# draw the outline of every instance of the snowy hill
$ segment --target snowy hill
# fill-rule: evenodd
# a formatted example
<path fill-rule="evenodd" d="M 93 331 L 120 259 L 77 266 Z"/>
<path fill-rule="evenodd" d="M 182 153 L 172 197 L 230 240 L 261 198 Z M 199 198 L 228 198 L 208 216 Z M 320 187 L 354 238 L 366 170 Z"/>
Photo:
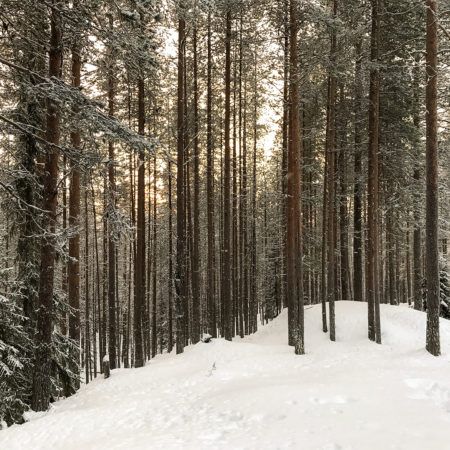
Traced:
<path fill-rule="evenodd" d="M 306 310 L 306 356 L 296 356 L 287 344 L 287 312 L 254 335 L 231 343 L 221 340 L 189 347 L 183 355 L 162 355 L 141 369 L 115 370 L 109 380 L 97 379 L 73 397 L 55 404 L 49 413 L 33 417 L 30 422 L 0 432 L 0 449 L 84 449 L 359 449 L 450 449 L 450 322 L 443 320 L 441 324 L 442 357 L 436 359 L 424 352 L 425 314 L 402 307 L 382 305 L 383 346 L 372 343 L 367 340 L 367 305 L 353 302 L 337 302 L 337 342 L 333 344 L 321 330 L 321 313 L 319 305 Z"/>

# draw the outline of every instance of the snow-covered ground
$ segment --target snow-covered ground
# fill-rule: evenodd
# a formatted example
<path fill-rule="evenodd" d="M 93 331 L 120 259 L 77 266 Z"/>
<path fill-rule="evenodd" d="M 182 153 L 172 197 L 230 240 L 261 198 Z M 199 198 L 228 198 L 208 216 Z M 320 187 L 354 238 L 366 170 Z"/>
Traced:
<path fill-rule="evenodd" d="M 109 380 L 97 379 L 71 398 L 56 403 L 48 413 L 33 417 L 30 422 L 0 432 L 0 450 L 27 449 L 76 450 L 111 449 L 407 449 L 450 449 L 450 321 L 441 321 L 442 358 L 434 358 L 424 351 L 425 314 L 402 307 L 382 305 L 382 346 L 367 341 L 366 304 L 348 302 L 337 302 L 337 342 L 333 343 L 321 330 L 321 313 L 319 305 L 306 310 L 306 356 L 296 356 L 287 344 L 287 312 L 254 335 L 231 343 L 220 339 L 187 348 L 183 355 L 162 355 L 141 369 L 115 370 Z"/>

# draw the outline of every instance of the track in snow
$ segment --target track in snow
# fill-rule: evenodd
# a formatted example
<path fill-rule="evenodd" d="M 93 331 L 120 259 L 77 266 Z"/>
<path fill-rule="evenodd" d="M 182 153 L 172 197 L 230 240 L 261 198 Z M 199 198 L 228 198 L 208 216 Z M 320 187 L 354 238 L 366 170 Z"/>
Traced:
<path fill-rule="evenodd" d="M 228 342 L 221 339 L 187 348 L 183 355 L 161 355 L 142 368 L 114 370 L 109 380 L 97 379 L 71 398 L 55 403 L 48 413 L 32 416 L 30 423 L 0 431 L 0 449 L 92 450 L 97 449 L 395 449 L 450 449 L 448 433 L 450 422 L 450 321 L 441 320 L 442 357 L 434 358 L 424 351 L 425 314 L 407 308 L 382 305 L 382 346 L 367 340 L 367 304 L 352 302 L 337 302 L 337 342 L 333 343 L 321 330 L 321 309 L 316 306 L 306 311 L 306 356 L 296 356 L 287 344 L 287 311 L 253 336 Z"/>

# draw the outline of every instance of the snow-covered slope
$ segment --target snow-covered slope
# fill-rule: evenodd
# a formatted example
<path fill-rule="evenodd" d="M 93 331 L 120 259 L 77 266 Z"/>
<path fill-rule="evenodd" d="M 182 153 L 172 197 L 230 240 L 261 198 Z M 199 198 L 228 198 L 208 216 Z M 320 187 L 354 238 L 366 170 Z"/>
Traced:
<path fill-rule="evenodd" d="M 158 357 L 142 369 L 115 370 L 109 380 L 97 379 L 73 397 L 55 404 L 48 413 L 34 417 L 30 422 L 0 432 L 0 449 L 65 449 L 274 449 L 450 449 L 450 321 L 441 322 L 442 357 L 434 358 L 424 351 L 425 314 L 402 307 L 382 306 L 383 346 L 367 340 L 367 305 L 340 301 L 337 305 L 337 342 L 332 343 L 321 330 L 321 307 L 309 307 L 306 312 L 306 336 L 307 356 L 296 356 L 287 344 L 287 312 L 254 335 L 231 343 L 221 340 L 189 347 L 183 355 L 166 355 Z"/>

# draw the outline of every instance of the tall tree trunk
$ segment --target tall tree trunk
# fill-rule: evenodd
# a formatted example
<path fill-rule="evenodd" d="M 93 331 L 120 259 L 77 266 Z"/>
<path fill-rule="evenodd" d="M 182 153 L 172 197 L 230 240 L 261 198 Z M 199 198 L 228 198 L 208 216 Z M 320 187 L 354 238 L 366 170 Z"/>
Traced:
<path fill-rule="evenodd" d="M 231 282 L 232 290 L 232 303 L 233 307 L 232 316 L 232 335 L 235 336 L 238 313 L 238 305 L 239 301 L 238 296 L 238 240 L 238 221 L 237 198 L 237 105 L 236 101 L 237 93 L 238 76 L 237 71 L 237 55 L 236 44 L 234 47 L 233 64 L 234 68 L 233 73 L 233 137 L 232 160 L 232 207 L 231 222 L 232 226 L 231 233 L 231 242 L 232 248 L 231 252 L 232 258 Z"/>
<path fill-rule="evenodd" d="M 336 247 L 335 231 L 336 227 L 335 222 L 335 163 L 336 141 L 336 75 L 332 72 L 329 77 L 328 106 L 327 143 L 328 166 L 327 207 L 327 237 L 328 259 L 327 282 L 327 296 L 329 304 L 330 340 L 335 341 L 335 304 L 337 287 L 336 278 L 336 266 L 335 245 Z M 334 71 L 337 45 L 336 40 L 336 33 L 333 29 L 331 37 L 331 46 L 330 55 L 331 71 Z M 333 15 L 337 16 L 337 1 L 333 0 Z"/>
<path fill-rule="evenodd" d="M 369 339 L 381 344 L 381 333 L 378 278 L 379 258 L 379 178 L 379 165 L 378 161 L 379 141 L 379 102 L 380 78 L 378 65 L 379 55 L 380 31 L 380 0 L 372 0 L 372 6 L 371 54 L 370 58 L 372 66 L 370 74 L 369 111 L 369 140 L 368 149 L 369 153 L 368 182 L 368 250 L 367 254 L 368 264 L 368 331 Z"/>
<path fill-rule="evenodd" d="M 68 301 L 69 305 L 73 310 L 69 317 L 69 337 L 80 345 L 80 260 L 80 222 L 79 218 L 80 212 L 80 172 L 78 163 L 71 161 L 71 171 L 69 192 L 70 196 L 69 201 L 69 226 L 72 230 L 69 240 L 68 282 Z M 81 85 L 81 59 L 79 43 L 75 40 L 72 49 L 72 84 L 75 88 L 79 89 Z M 81 135 L 78 129 L 71 132 L 71 141 L 73 148 L 79 150 L 81 146 Z M 79 359 L 79 349 L 78 351 L 77 359 Z"/>
<path fill-rule="evenodd" d="M 208 13 L 208 20 L 207 55 L 207 219 L 208 241 L 208 256 L 207 260 L 208 290 L 207 294 L 208 302 L 208 331 L 212 337 L 217 337 L 216 308 L 216 269 L 215 246 L 214 199 L 214 153 L 212 129 L 212 56 L 211 29 L 211 13 Z"/>
<path fill-rule="evenodd" d="M 326 306 L 328 296 L 327 283 L 327 229 L 328 207 L 327 203 L 328 195 L 328 182 L 329 172 L 328 167 L 329 163 L 328 142 L 328 132 L 327 134 L 326 141 L 325 156 L 324 169 L 323 192 L 322 222 L 322 237 L 321 260 L 321 295 L 322 317 L 322 330 L 326 333 L 328 329 Z M 329 120 L 329 111 L 327 111 L 327 123 Z"/>
<path fill-rule="evenodd" d="M 88 201 L 88 190 L 87 175 L 84 181 L 85 182 L 84 203 L 84 216 L 85 221 L 84 225 L 85 229 L 85 241 L 84 264 L 85 300 L 85 381 L 87 385 L 90 380 L 90 365 L 91 361 L 90 348 L 90 314 L 89 305 L 90 301 L 89 290 L 89 228 Z"/>
<path fill-rule="evenodd" d="M 419 193 L 421 192 L 420 185 L 423 179 L 420 165 L 416 162 L 413 172 L 414 185 L 413 212 L 414 225 L 413 236 L 413 285 L 414 309 L 421 311 L 423 309 L 422 276 L 422 245 L 421 234 L 422 232 L 420 224 L 421 220 L 421 202 Z M 413 121 L 416 129 L 420 130 L 420 79 L 421 75 L 420 60 L 420 56 L 417 56 L 415 61 L 414 76 L 414 98 L 415 108 Z M 420 143 L 416 141 L 416 157 L 418 158 L 421 151 Z"/>
<path fill-rule="evenodd" d="M 289 116 L 289 63 L 290 59 L 289 54 L 289 0 L 283 0 L 283 17 L 284 27 L 283 48 L 284 52 L 283 83 L 283 107 L 282 130 L 282 180 L 283 208 L 283 237 L 284 241 L 283 250 L 283 265 L 282 269 L 283 277 L 282 287 L 283 297 L 283 305 L 284 307 L 288 306 L 287 291 L 287 281 L 286 277 L 287 263 L 287 241 L 286 236 L 287 224 L 286 220 L 287 216 L 286 209 L 287 181 L 287 177 L 288 169 L 287 165 L 288 151 L 288 138 Z"/>
<path fill-rule="evenodd" d="M 408 222 L 407 224 L 406 241 L 406 300 L 409 306 L 410 304 L 411 306 L 412 289 L 411 276 L 411 256 L 410 233 L 410 226 Z"/>
<path fill-rule="evenodd" d="M 231 228 L 231 208 L 230 185 L 231 180 L 230 129 L 231 105 L 231 12 L 228 8 L 226 15 L 225 57 L 225 127 L 224 176 L 224 198 L 223 225 L 224 229 L 222 247 L 222 259 L 221 300 L 224 305 L 224 315 L 223 322 L 225 339 L 232 340 L 232 317 L 231 274 L 231 238 L 230 234 Z"/>
<path fill-rule="evenodd" d="M 152 357 L 155 357 L 157 353 L 157 339 L 158 335 L 157 306 L 157 163 L 156 154 L 155 152 L 154 161 L 153 184 L 153 279 L 152 306 L 151 310 L 152 318 L 152 337 L 151 341 L 152 351 Z"/>
<path fill-rule="evenodd" d="M 173 235 L 172 237 L 173 229 L 173 220 L 172 197 L 172 175 L 171 160 L 169 157 L 168 166 L 168 197 L 169 219 L 168 227 L 169 251 L 168 259 L 169 259 L 168 268 L 169 272 L 168 281 L 168 352 L 170 353 L 173 348 Z"/>
<path fill-rule="evenodd" d="M 97 223 L 96 202 L 95 194 L 91 177 L 90 181 L 92 200 L 93 224 L 94 228 L 95 264 L 96 268 L 97 302 L 98 328 L 99 348 L 100 362 L 102 362 L 105 351 L 103 345 L 103 341 L 102 337 L 103 333 L 103 328 L 101 314 L 101 293 L 100 289 L 101 285 L 100 268 L 98 241 Z M 101 363 L 100 366 L 100 372 L 102 373 L 103 368 Z M 94 321 L 96 321 L 95 314 L 94 315 Z"/>
<path fill-rule="evenodd" d="M 439 258 L 438 241 L 438 139 L 437 92 L 437 57 L 438 47 L 437 24 L 437 0 L 426 0 L 427 11 L 426 26 L 426 72 L 427 76 L 426 95 L 426 216 L 426 276 L 427 298 L 427 315 L 426 348 L 429 353 L 436 356 L 440 354 L 439 318 L 440 300 Z"/>
<path fill-rule="evenodd" d="M 50 399 L 51 381 L 51 357 L 53 300 L 54 282 L 56 216 L 58 169 L 58 163 L 59 151 L 57 147 L 59 143 L 60 133 L 60 115 L 56 103 L 48 98 L 47 107 L 46 139 L 49 143 L 45 150 L 45 156 L 43 178 L 43 194 L 42 208 L 44 212 L 41 225 L 44 235 L 42 240 L 38 303 L 37 308 L 37 331 L 35 339 L 35 358 L 33 378 L 31 406 L 34 411 L 43 411 L 48 409 Z M 51 4 L 50 30 L 49 77 L 59 78 L 62 59 L 62 23 L 57 1 L 53 0 Z"/>
<path fill-rule="evenodd" d="M 199 169 L 199 123 L 198 100 L 198 66 L 197 43 L 197 26 L 195 23 L 193 33 L 193 55 L 194 59 L 193 64 L 194 88 L 194 153 L 193 157 L 194 171 L 194 178 L 193 219 L 193 239 L 191 264 L 192 276 L 192 325 L 191 336 L 193 345 L 200 341 L 200 330 L 201 308 L 200 269 L 201 265 L 200 258 L 200 222 L 199 199 L 200 178 Z"/>
<path fill-rule="evenodd" d="M 240 193 L 239 202 L 240 212 L 239 216 L 240 242 L 240 281 L 239 304 L 239 330 L 241 338 L 245 336 L 244 313 L 248 300 L 248 272 L 247 231 L 247 148 L 246 142 L 247 138 L 247 87 L 245 74 L 243 79 L 243 8 L 240 12 L 239 51 L 239 143 L 240 165 Z"/>
<path fill-rule="evenodd" d="M 145 315 L 145 290 L 146 286 L 145 281 L 146 277 L 145 266 L 145 258 L 146 254 L 145 249 L 145 158 L 144 153 L 140 150 L 138 160 L 138 175 L 137 198 L 137 228 L 136 233 L 137 237 L 136 250 L 136 262 L 134 320 L 135 360 L 135 367 L 143 367 L 145 358 L 143 344 L 143 323 Z M 141 74 L 138 80 L 138 133 L 143 136 L 145 132 L 145 102 L 144 80 Z"/>
<path fill-rule="evenodd" d="M 108 208 L 108 181 L 106 167 L 103 176 L 104 187 L 103 192 L 103 222 L 102 257 L 103 257 L 102 266 L 102 334 L 101 338 L 104 351 L 104 355 L 109 353 L 107 338 L 107 332 L 108 326 L 107 321 L 108 311 L 108 307 L 107 303 L 108 299 L 108 220 L 106 216 L 106 212 Z"/>
<path fill-rule="evenodd" d="M 116 246 L 113 231 L 114 226 L 112 222 L 116 194 L 115 190 L 114 143 L 109 140 L 108 147 L 108 156 L 109 160 L 108 169 L 108 207 L 109 209 L 108 220 L 108 304 L 109 320 L 108 325 L 109 333 L 108 348 L 110 368 L 114 370 L 117 366 L 116 351 L 117 353 L 116 338 L 116 300 L 115 296 L 116 290 Z M 108 81 L 108 113 L 110 117 L 114 117 L 115 111 L 115 87 L 112 63 L 109 68 Z M 113 28 L 112 17 L 110 19 L 110 27 Z"/>
<path fill-rule="evenodd" d="M 185 95 L 184 88 L 184 77 L 185 21 L 183 17 L 184 10 L 180 4 L 180 15 L 178 25 L 178 83 L 177 106 L 177 250 L 175 279 L 176 295 L 176 353 L 183 353 L 186 339 L 185 328 L 187 318 L 185 314 L 186 293 L 185 266 L 185 207 L 184 184 L 184 168 L 185 162 L 184 157 L 185 153 L 184 144 L 185 132 L 184 99 Z"/>
<path fill-rule="evenodd" d="M 349 254 L 349 237 L 348 235 L 349 223 L 347 201 L 347 158 L 346 154 L 347 140 L 347 120 L 346 116 L 344 86 L 340 86 L 340 105 L 342 118 L 340 122 L 339 143 L 339 154 L 338 158 L 339 176 L 339 237 L 340 261 L 341 300 L 351 300 L 350 285 Z"/>
<path fill-rule="evenodd" d="M 62 182 L 62 226 L 63 232 L 67 232 L 67 212 L 68 208 L 67 201 L 67 181 L 66 177 L 67 165 L 67 158 L 64 154 L 63 159 L 62 170 L 64 178 Z M 67 295 L 67 299 L 69 302 L 68 291 L 68 265 L 64 261 L 62 265 L 61 276 L 61 289 L 64 295 Z M 60 324 L 60 331 L 63 336 L 66 336 L 68 332 L 67 327 L 67 315 L 65 311 L 63 311 L 59 320 Z M 6 240 L 6 262 L 7 262 L 9 242 L 8 244 L 8 234 Z M 9 230 L 8 218 L 7 216 L 6 221 L 6 230 Z M 5 291 L 7 294 L 7 283 Z M 5 267 L 8 267 L 7 263 Z M 6 276 L 6 282 L 8 281 Z"/>
<path fill-rule="evenodd" d="M 258 273 L 257 262 L 257 243 L 256 232 L 257 210 L 256 202 L 257 192 L 257 155 L 258 133 L 258 83 L 257 68 L 258 58 L 256 46 L 255 46 L 254 69 L 253 80 L 254 78 L 254 95 L 253 128 L 253 145 L 252 178 L 252 212 L 251 235 L 251 242 L 250 246 L 251 252 L 251 267 L 250 284 L 248 333 L 256 332 L 257 328 L 257 315 L 258 311 L 257 288 Z"/>
<path fill-rule="evenodd" d="M 297 0 L 290 0 L 289 8 L 290 14 L 290 72 L 289 95 L 289 130 L 288 153 L 287 198 L 287 283 L 290 331 L 289 329 L 290 344 L 295 346 L 295 354 L 305 354 L 304 341 L 303 283 L 302 266 L 302 230 L 301 207 L 301 182 L 300 178 L 301 168 L 300 160 L 301 152 L 301 137 L 299 103 L 299 78 L 297 44 Z"/>
<path fill-rule="evenodd" d="M 358 39 L 355 47 L 356 51 L 354 99 L 354 110 L 355 114 L 354 125 L 354 222 L 353 251 L 353 293 L 355 301 L 363 301 L 363 271 L 362 248 L 362 184 L 361 180 L 362 172 L 362 127 L 361 123 L 362 103 L 362 73 L 361 69 L 362 49 L 362 40 Z"/>

